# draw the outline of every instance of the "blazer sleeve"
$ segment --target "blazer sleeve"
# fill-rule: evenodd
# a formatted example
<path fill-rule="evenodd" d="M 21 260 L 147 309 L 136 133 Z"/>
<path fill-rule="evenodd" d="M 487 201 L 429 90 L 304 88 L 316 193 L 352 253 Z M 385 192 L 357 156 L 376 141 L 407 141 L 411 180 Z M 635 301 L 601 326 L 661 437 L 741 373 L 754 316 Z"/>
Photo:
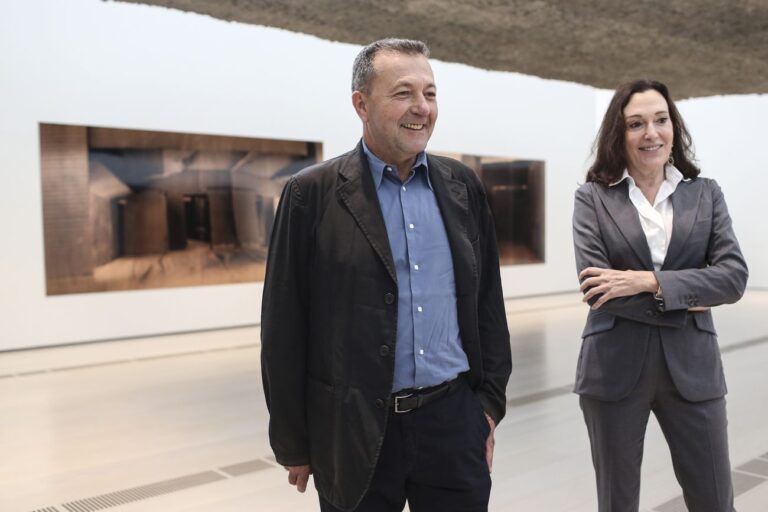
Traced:
<path fill-rule="evenodd" d="M 573 217 L 573 237 L 577 272 L 578 276 L 586 267 L 613 268 L 609 259 L 605 241 L 602 235 L 596 210 L 594 192 L 593 188 L 600 185 L 593 183 L 587 183 L 576 190 Z M 657 326 L 676 327 L 684 327 L 687 311 L 677 311 L 659 312 L 652 293 L 641 293 L 635 295 L 611 299 L 601 306 L 600 310 L 624 318 L 643 323 Z M 590 301 L 590 305 L 597 301 L 600 296 L 596 296 Z"/>
<path fill-rule="evenodd" d="M 712 199 L 712 229 L 709 241 L 705 267 L 677 270 L 663 270 L 654 272 L 662 290 L 665 311 L 685 310 L 689 307 L 702 306 L 713 306 L 737 302 L 744 293 L 748 276 L 748 269 L 733 230 L 732 224 L 722 192 L 718 184 L 713 180 L 706 180 Z"/>
<path fill-rule="evenodd" d="M 480 248 L 478 302 L 478 322 L 483 368 L 483 381 L 477 393 L 485 412 L 498 424 L 506 413 L 506 387 L 512 371 L 512 361 L 510 340 L 500 274 L 499 256 L 493 219 L 482 185 L 477 180 L 476 185 L 478 191 L 477 208 L 480 224 L 478 241 Z"/>
<path fill-rule="evenodd" d="M 309 464 L 308 434 L 306 419 L 305 394 L 309 276 L 309 253 L 312 228 L 308 218 L 306 204 L 297 181 L 294 176 L 284 188 L 277 210 L 269 247 L 261 313 L 261 369 L 266 402 L 270 414 L 269 425 L 269 438 L 277 462 L 283 465 L 290 466 Z"/>

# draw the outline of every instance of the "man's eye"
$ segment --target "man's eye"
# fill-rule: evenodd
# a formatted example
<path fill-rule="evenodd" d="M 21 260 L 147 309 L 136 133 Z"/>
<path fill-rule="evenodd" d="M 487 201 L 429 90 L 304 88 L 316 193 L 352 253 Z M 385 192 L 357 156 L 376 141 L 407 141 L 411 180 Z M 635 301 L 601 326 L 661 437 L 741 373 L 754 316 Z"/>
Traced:
<path fill-rule="evenodd" d="M 409 96 L 410 92 L 408 91 L 400 91 L 396 93 L 395 96 L 400 97 L 405 97 Z"/>

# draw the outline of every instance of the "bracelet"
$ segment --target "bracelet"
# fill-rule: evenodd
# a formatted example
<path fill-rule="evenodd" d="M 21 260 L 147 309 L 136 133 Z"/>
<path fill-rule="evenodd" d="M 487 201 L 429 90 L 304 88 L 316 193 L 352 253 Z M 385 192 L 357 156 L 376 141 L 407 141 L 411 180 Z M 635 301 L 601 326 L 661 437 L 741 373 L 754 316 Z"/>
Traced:
<path fill-rule="evenodd" d="M 662 295 L 661 285 L 659 283 L 659 286 L 656 292 L 653 297 L 656 304 L 656 308 L 660 311 L 664 311 L 664 298 Z"/>

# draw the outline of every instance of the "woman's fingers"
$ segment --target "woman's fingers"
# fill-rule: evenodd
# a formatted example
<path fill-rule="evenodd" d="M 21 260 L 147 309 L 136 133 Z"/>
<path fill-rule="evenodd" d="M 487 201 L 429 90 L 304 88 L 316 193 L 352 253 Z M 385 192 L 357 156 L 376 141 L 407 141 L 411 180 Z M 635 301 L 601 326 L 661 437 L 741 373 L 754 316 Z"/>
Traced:
<path fill-rule="evenodd" d="M 579 280 L 583 280 L 585 277 L 594 276 L 600 275 L 606 269 L 602 269 L 597 267 L 588 267 L 584 269 L 583 269 L 579 275 Z"/>
<path fill-rule="evenodd" d="M 605 295 L 610 293 L 612 288 L 607 284 L 600 285 L 596 285 L 591 288 L 587 291 L 585 293 L 583 298 L 583 302 L 587 302 L 596 296 L 601 294 Z"/>
<path fill-rule="evenodd" d="M 596 310 L 600 308 L 604 303 L 613 298 L 613 294 L 609 291 L 601 296 L 591 307 L 591 309 Z"/>

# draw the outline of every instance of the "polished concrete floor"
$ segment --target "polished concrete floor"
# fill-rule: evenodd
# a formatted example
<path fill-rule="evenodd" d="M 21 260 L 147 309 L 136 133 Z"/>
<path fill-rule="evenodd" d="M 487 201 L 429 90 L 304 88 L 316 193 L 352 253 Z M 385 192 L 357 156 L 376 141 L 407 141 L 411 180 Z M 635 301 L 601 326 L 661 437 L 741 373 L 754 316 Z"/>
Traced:
<path fill-rule="evenodd" d="M 272 460 L 266 434 L 267 414 L 262 393 L 259 365 L 258 327 L 0 353 L 0 512 L 177 511 L 286 511 L 296 512 L 316 510 L 316 492 L 299 494 L 286 484 L 286 473 Z M 498 428 L 490 510 L 538 512 L 591 512 L 596 510 L 594 484 L 588 443 L 576 396 L 570 393 L 580 341 L 579 336 L 586 311 L 576 294 L 507 301 L 515 368 L 508 388 L 509 414 Z M 768 298 L 768 291 L 750 290 L 738 305 L 718 307 L 715 313 L 730 392 L 728 398 L 730 441 L 739 512 L 768 512 Z M 641 507 L 643 511 L 666 512 L 684 511 L 665 443 L 656 422 L 650 421 L 646 440 Z"/>

